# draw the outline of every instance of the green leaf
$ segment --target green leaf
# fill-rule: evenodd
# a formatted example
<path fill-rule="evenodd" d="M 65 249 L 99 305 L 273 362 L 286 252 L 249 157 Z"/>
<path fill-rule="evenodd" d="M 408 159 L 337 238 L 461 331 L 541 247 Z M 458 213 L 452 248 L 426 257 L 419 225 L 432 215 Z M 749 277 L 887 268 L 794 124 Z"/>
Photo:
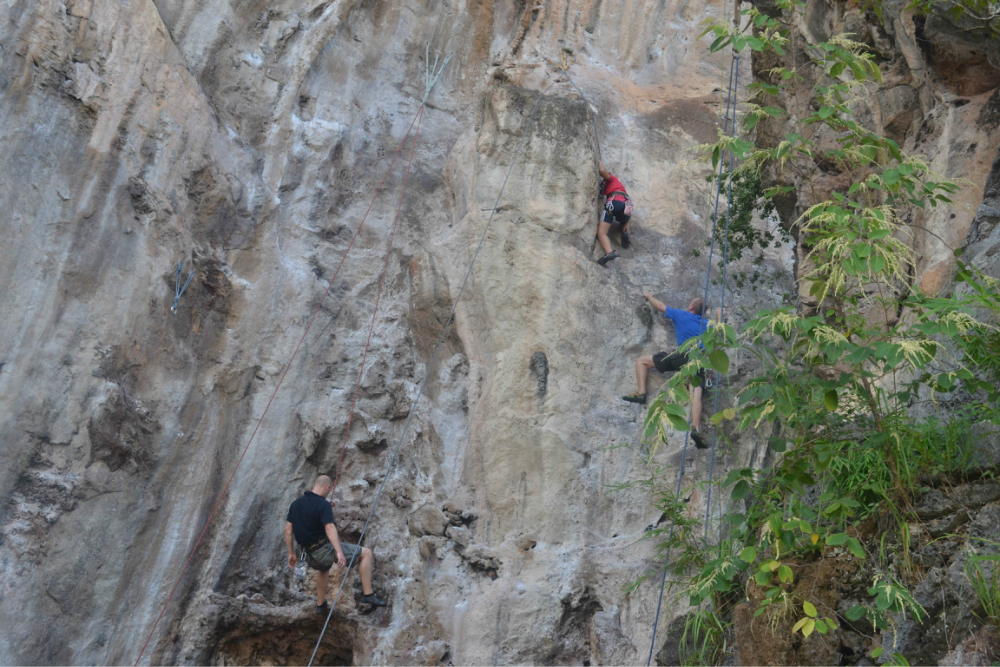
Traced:
<path fill-rule="evenodd" d="M 725 408 L 722 412 L 724 418 L 728 420 L 734 419 L 736 415 L 736 410 L 733 408 Z"/>
<path fill-rule="evenodd" d="M 817 611 L 815 607 L 812 603 L 808 601 L 803 601 L 803 609 L 807 616 L 814 618 L 817 616 Z"/>
<path fill-rule="evenodd" d="M 747 38 L 747 42 L 750 46 L 753 51 L 760 51 L 764 50 L 765 44 L 761 39 L 752 36 Z"/>
<path fill-rule="evenodd" d="M 765 594 L 765 598 L 770 599 L 776 596 L 782 590 L 778 587 L 770 587 Z"/>
<path fill-rule="evenodd" d="M 724 350 L 714 350 L 709 356 L 709 361 L 713 368 L 723 374 L 728 373 L 730 362 L 728 356 Z"/>
<path fill-rule="evenodd" d="M 756 559 L 757 555 L 757 550 L 755 546 L 750 546 L 743 549 L 740 553 L 740 558 L 744 561 L 748 563 L 752 563 Z"/>
<path fill-rule="evenodd" d="M 772 575 L 770 571 L 761 570 L 756 573 L 754 578 L 757 584 L 761 586 L 765 586 L 769 584 L 771 580 Z"/>
<path fill-rule="evenodd" d="M 807 638 L 811 634 L 815 628 L 816 624 L 816 620 L 809 618 L 805 624 L 802 628 L 802 632 L 803 636 Z"/>
<path fill-rule="evenodd" d="M 840 546 L 846 543 L 850 539 L 846 533 L 835 533 L 827 536 L 826 540 L 826 544 L 830 546 Z"/>
<path fill-rule="evenodd" d="M 863 559 L 866 557 L 865 551 L 859 541 L 855 538 L 850 538 L 847 542 L 847 546 L 850 552 L 857 557 Z"/>
<path fill-rule="evenodd" d="M 742 499 L 749 495 L 750 489 L 749 483 L 745 480 L 740 480 L 734 487 L 731 493 L 732 500 L 737 501 Z"/>
<path fill-rule="evenodd" d="M 838 395 L 836 391 L 831 389 L 825 393 L 824 398 L 824 403 L 827 409 L 832 412 L 837 410 L 839 403 L 839 399 Z"/>
<path fill-rule="evenodd" d="M 689 430 L 689 426 L 687 420 L 674 414 L 667 413 L 666 416 L 669 421 L 674 429 L 680 431 L 685 431 Z"/>
<path fill-rule="evenodd" d="M 885 184 L 889 186 L 893 185 L 899 181 L 900 177 L 898 170 L 894 169 L 890 169 L 883 172 L 882 177 Z"/>
<path fill-rule="evenodd" d="M 856 621 L 860 619 L 865 616 L 866 611 L 864 607 L 859 605 L 856 605 L 846 612 L 845 615 L 851 622 Z"/>
<path fill-rule="evenodd" d="M 834 109 L 829 106 L 821 106 L 817 113 L 821 119 L 825 119 L 829 118 L 834 113 Z"/>
<path fill-rule="evenodd" d="M 799 631 L 806 623 L 809 619 L 807 617 L 803 617 L 796 622 L 792 629 L 792 633 Z"/>
<path fill-rule="evenodd" d="M 790 567 L 786 565 L 780 565 L 778 569 L 778 576 L 779 580 L 783 583 L 790 583 L 793 579 L 793 573 Z"/>
<path fill-rule="evenodd" d="M 816 630 L 822 634 L 826 634 L 828 632 L 828 628 L 825 622 L 820 619 L 816 619 L 815 624 L 816 622 Z"/>
<path fill-rule="evenodd" d="M 809 522 L 800 519 L 798 522 L 798 526 L 800 530 L 804 533 L 808 534 L 812 534 L 813 530 L 811 525 Z"/>

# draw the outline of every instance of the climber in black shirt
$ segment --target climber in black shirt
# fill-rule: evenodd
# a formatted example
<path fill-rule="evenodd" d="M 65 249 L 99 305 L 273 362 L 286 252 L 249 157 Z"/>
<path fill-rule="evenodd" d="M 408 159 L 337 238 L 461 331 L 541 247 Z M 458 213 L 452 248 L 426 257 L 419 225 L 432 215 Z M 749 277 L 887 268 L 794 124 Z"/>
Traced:
<path fill-rule="evenodd" d="M 292 537 L 305 551 L 305 560 L 317 573 L 317 613 L 326 615 L 330 610 L 325 598 L 329 571 L 335 562 L 339 568 L 347 566 L 348 562 L 357 563 L 362 584 L 363 594 L 359 601 L 382 608 L 388 604 L 374 594 L 372 586 L 373 552 L 366 547 L 340 542 L 332 511 L 332 504 L 325 499 L 332 489 L 332 481 L 327 475 L 321 475 L 316 480 L 311 490 L 293 502 L 288 511 L 284 536 L 288 552 L 288 565 L 294 569 L 298 562 L 293 546 Z"/>

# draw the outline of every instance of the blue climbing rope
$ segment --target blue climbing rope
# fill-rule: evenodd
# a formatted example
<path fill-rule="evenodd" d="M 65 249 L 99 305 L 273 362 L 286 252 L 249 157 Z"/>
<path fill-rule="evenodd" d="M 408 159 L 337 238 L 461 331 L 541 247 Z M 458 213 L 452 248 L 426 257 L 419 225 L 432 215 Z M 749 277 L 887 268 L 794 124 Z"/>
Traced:
<path fill-rule="evenodd" d="M 734 54 L 730 67 L 726 114 L 724 124 L 724 134 L 734 137 L 736 120 L 736 92 L 738 77 L 739 55 Z M 714 208 L 712 234 L 705 285 L 703 304 L 707 305 L 718 218 L 718 209 L 721 191 L 722 172 L 725 160 L 723 155 L 720 161 L 716 196 Z M 668 565 L 670 558 L 670 550 L 668 546 L 665 557 L 660 589 L 653 629 L 647 667 L 651 665 L 654 652 L 659 619 L 661 611 Z M 690 431 L 686 431 L 676 493 L 680 495 Z M 727 211 L 726 243 L 724 245 L 723 272 L 724 277 L 727 257 L 729 216 Z M 712 461 L 711 466 L 714 467 L 715 432 L 713 428 Z M 672 539 L 674 526 L 671 525 L 668 542 Z M 730 150 L 730 174 L 732 169 L 732 154 Z M 731 184 L 730 182 L 729 199 L 731 204 Z M 716 408 L 718 399 L 718 392 L 716 392 Z M 725 285 L 723 282 L 723 304 Z"/>

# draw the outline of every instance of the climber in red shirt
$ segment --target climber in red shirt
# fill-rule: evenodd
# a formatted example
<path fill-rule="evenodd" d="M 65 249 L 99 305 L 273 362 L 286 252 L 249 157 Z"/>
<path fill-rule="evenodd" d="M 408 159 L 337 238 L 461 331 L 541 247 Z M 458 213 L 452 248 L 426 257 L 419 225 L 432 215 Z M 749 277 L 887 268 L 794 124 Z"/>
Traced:
<path fill-rule="evenodd" d="M 630 246 L 629 230 L 632 204 L 620 180 L 605 169 L 603 162 L 599 162 L 599 172 L 603 181 L 601 190 L 605 203 L 600 216 L 597 236 L 603 249 L 606 254 L 597 261 L 602 267 L 609 261 L 618 257 L 617 251 L 613 251 L 608 235 L 608 231 L 613 223 L 620 224 L 622 232 L 622 247 L 626 249 Z"/>

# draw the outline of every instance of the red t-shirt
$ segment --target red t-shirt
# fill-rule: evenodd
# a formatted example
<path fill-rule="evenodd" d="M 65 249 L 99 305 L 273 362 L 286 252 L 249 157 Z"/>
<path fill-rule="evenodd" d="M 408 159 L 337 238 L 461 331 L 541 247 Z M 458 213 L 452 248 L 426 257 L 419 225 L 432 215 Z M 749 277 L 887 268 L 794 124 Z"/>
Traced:
<path fill-rule="evenodd" d="M 604 193 L 607 198 L 612 192 L 626 192 L 625 188 L 617 177 L 612 174 L 609 174 L 610 178 L 605 181 L 604 186 Z M 619 194 L 609 198 L 614 201 L 626 201 L 625 197 Z"/>

